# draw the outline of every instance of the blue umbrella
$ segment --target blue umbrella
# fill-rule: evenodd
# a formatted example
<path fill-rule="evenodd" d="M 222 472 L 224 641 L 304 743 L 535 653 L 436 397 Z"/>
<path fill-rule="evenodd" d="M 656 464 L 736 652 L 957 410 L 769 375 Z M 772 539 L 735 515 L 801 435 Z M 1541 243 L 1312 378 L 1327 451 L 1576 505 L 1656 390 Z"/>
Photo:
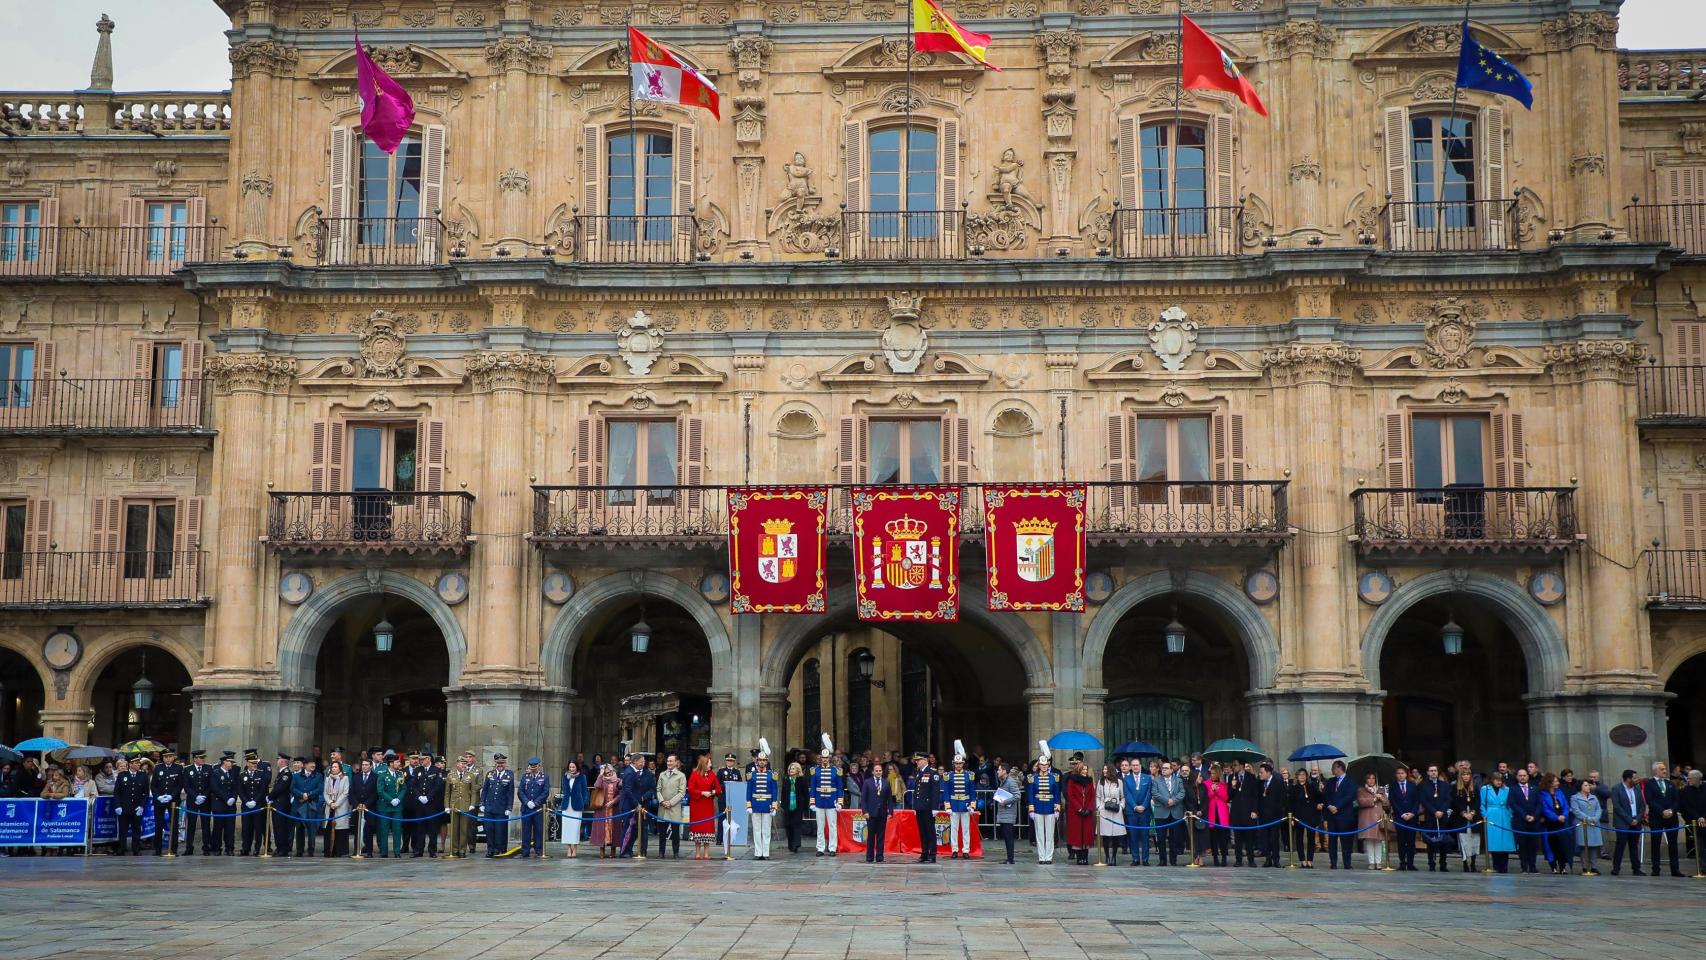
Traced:
<path fill-rule="evenodd" d="M 1166 756 L 1163 751 L 1147 742 L 1143 741 L 1131 740 L 1120 746 L 1113 751 L 1113 757 L 1136 757 L 1141 758 Z"/>
<path fill-rule="evenodd" d="M 16 744 L 13 749 L 20 752 L 42 752 L 64 748 L 70 745 L 67 742 L 56 738 L 46 737 L 37 737 Z"/>
<path fill-rule="evenodd" d="M 1299 748 L 1288 757 L 1289 762 L 1331 760 L 1348 756 L 1345 752 L 1331 744 L 1321 743 L 1312 743 Z"/>
<path fill-rule="evenodd" d="M 1053 750 L 1099 750 L 1103 748 L 1102 742 L 1094 736 L 1083 731 L 1067 730 L 1058 733 L 1048 740 L 1048 746 Z"/>

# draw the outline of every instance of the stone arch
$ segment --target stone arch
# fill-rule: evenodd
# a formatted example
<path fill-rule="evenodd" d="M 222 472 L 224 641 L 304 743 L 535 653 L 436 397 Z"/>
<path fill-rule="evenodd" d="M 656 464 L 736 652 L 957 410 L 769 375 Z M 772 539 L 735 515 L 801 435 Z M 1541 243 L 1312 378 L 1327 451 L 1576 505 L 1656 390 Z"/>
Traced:
<path fill-rule="evenodd" d="M 0 648 L 8 649 L 18 654 L 34 668 L 44 691 L 52 691 L 54 687 L 52 671 L 41 657 L 41 640 L 32 641 L 21 634 L 10 631 L 0 631 Z M 43 631 L 42 639 L 46 638 L 47 632 Z"/>
<path fill-rule="evenodd" d="M 276 666 L 286 686 L 299 690 L 313 689 L 316 659 L 325 637 L 346 602 L 369 593 L 385 593 L 410 600 L 426 612 L 440 630 L 449 654 L 450 669 L 447 686 L 458 686 L 467 658 L 467 642 L 461 625 L 451 608 L 442 601 L 432 587 L 406 575 L 392 571 L 370 571 L 347 575 L 317 588 L 309 599 L 296 608 L 281 635 Z"/>
<path fill-rule="evenodd" d="M 616 605 L 639 600 L 642 595 L 671 602 L 690 615 L 699 627 L 710 649 L 712 661 L 711 690 L 728 690 L 733 688 L 732 646 L 726 626 L 718 613 L 693 586 L 666 574 L 637 570 L 610 574 L 585 586 L 563 606 L 547 631 L 541 653 L 541 666 L 550 687 L 573 688 L 572 666 L 575 655 L 586 634 L 586 627 L 598 615 Z"/>
<path fill-rule="evenodd" d="M 202 665 L 200 652 L 174 635 L 158 631 L 124 633 L 85 640 L 88 646 L 88 654 L 74 667 L 68 680 L 66 702 L 87 705 L 96 682 L 104 669 L 121 654 L 133 648 L 145 646 L 164 651 L 176 659 L 192 679 L 199 673 Z"/>
<path fill-rule="evenodd" d="M 855 608 L 854 590 L 850 584 L 832 588 L 826 612 L 809 617 L 799 616 L 786 618 L 784 627 L 765 651 L 760 669 L 761 686 L 766 689 L 786 689 L 796 659 L 810 643 L 830 630 L 834 624 L 852 614 Z M 1052 689 L 1055 681 L 1051 661 L 1035 634 L 1023 619 L 1012 613 L 991 611 L 976 605 L 962 605 L 960 612 L 963 619 L 985 630 L 1002 641 L 1021 661 L 1031 689 Z"/>
<path fill-rule="evenodd" d="M 1242 644 L 1250 670 L 1249 690 L 1261 690 L 1273 687 L 1280 659 L 1279 646 L 1271 626 L 1259 608 L 1241 590 L 1212 575 L 1190 571 L 1176 581 L 1173 572 L 1162 570 L 1134 579 L 1120 588 L 1104 603 L 1090 622 L 1084 642 L 1083 665 L 1086 688 L 1103 687 L 1103 666 L 1107 645 L 1119 621 L 1136 606 L 1152 598 L 1176 592 L 1203 600 L 1228 619 L 1234 627 L 1235 639 Z"/>
<path fill-rule="evenodd" d="M 1489 604 L 1516 636 L 1527 666 L 1530 692 L 1560 692 L 1568 666 L 1568 652 L 1561 632 L 1547 613 L 1519 584 L 1487 574 L 1442 570 L 1420 576 L 1399 586 L 1374 614 L 1364 632 L 1360 647 L 1363 671 L 1371 688 L 1381 689 L 1380 660 L 1386 637 L 1407 609 L 1426 598 L 1448 593 L 1479 599 Z"/>

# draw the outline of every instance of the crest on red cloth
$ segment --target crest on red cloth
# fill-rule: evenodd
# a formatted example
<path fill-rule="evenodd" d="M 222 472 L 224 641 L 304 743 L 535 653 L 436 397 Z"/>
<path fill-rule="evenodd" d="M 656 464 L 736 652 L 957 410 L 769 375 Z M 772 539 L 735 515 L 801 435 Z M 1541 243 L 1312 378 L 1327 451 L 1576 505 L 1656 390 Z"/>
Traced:
<path fill-rule="evenodd" d="M 828 496 L 825 488 L 737 487 L 728 490 L 731 613 L 817 613 L 826 609 L 826 511 Z"/>
<path fill-rule="evenodd" d="M 949 486 L 867 486 L 853 490 L 853 508 L 857 609 L 861 621 L 909 620 L 948 622 L 957 620 L 959 571 L 957 554 L 961 489 Z"/>
<path fill-rule="evenodd" d="M 988 562 L 988 602 L 991 610 L 1083 611 L 1086 546 L 1085 523 L 1087 487 L 1081 483 L 984 486 L 985 533 Z"/>

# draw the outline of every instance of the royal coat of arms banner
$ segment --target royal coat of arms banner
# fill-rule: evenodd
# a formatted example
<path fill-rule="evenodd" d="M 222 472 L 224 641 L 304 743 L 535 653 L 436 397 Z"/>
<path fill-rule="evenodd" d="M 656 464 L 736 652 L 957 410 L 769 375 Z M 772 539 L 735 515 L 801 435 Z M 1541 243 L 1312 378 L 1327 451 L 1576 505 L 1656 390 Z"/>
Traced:
<path fill-rule="evenodd" d="M 988 601 L 990 610 L 1083 611 L 1086 546 L 1085 525 L 1087 486 L 1082 484 L 1041 484 L 984 486 L 986 548 L 988 560 Z"/>
<path fill-rule="evenodd" d="M 817 613 L 826 610 L 826 524 L 827 490 L 820 487 L 798 488 L 731 488 L 728 492 L 731 613 L 738 614 L 779 613 Z"/>
<path fill-rule="evenodd" d="M 959 595 L 957 550 L 960 521 L 960 488 L 949 486 L 867 486 L 852 491 L 858 617 L 865 621 L 915 620 L 949 622 L 957 620 Z"/>

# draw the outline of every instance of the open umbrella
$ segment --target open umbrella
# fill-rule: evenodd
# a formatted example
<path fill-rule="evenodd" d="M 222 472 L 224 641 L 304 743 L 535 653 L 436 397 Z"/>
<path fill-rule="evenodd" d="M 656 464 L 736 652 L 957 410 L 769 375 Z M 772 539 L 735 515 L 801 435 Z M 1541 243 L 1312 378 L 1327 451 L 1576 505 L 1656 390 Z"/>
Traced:
<path fill-rule="evenodd" d="M 23 758 L 22 754 L 11 748 L 0 744 L 0 762 L 15 762 L 19 761 Z"/>
<path fill-rule="evenodd" d="M 121 744 L 117 749 L 118 753 L 130 755 L 161 752 L 167 749 L 166 745 L 150 739 L 138 739 Z"/>
<path fill-rule="evenodd" d="M 46 737 L 37 737 L 26 740 L 14 745 L 13 749 L 20 752 L 44 752 L 63 748 L 69 746 L 67 742 L 56 738 Z"/>
<path fill-rule="evenodd" d="M 1103 744 L 1098 738 L 1086 732 L 1074 730 L 1066 730 L 1058 733 L 1048 740 L 1048 746 L 1053 750 L 1098 750 L 1103 749 Z"/>
<path fill-rule="evenodd" d="M 1255 744 L 1247 740 L 1236 738 L 1228 738 L 1214 741 L 1201 753 L 1205 760 L 1224 762 L 1235 760 L 1248 764 L 1261 762 L 1270 758 Z"/>
<path fill-rule="evenodd" d="M 76 762 L 83 761 L 103 761 L 115 759 L 121 755 L 116 750 L 97 746 L 74 746 L 62 750 L 54 751 L 49 755 L 58 760 Z"/>
<path fill-rule="evenodd" d="M 1360 784 L 1369 772 L 1375 772 L 1379 784 L 1391 783 L 1394 779 L 1397 768 L 1409 766 L 1402 761 L 1387 753 L 1364 754 L 1351 760 L 1347 763 L 1347 773 L 1355 783 Z"/>
<path fill-rule="evenodd" d="M 1127 757 L 1144 758 L 1151 757 L 1162 757 L 1166 754 L 1160 749 L 1145 741 L 1131 740 L 1121 745 L 1112 752 L 1114 758 Z"/>
<path fill-rule="evenodd" d="M 1321 743 L 1311 743 L 1297 749 L 1287 758 L 1290 762 L 1330 760 L 1348 756 L 1345 752 L 1331 744 Z"/>

